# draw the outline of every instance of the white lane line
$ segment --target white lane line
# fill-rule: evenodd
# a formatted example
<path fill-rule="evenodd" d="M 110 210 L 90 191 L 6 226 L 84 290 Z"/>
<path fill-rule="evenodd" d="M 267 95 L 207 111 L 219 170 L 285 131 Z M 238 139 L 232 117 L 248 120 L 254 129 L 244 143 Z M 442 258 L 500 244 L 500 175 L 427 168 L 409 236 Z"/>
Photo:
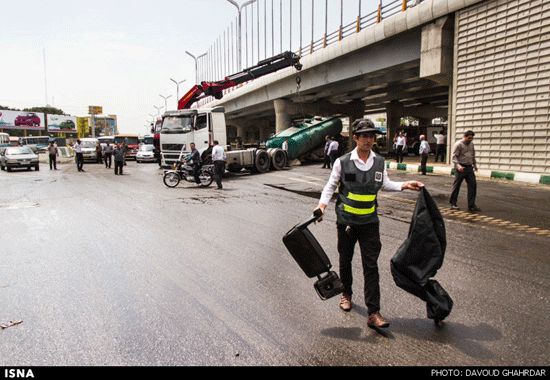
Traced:
<path fill-rule="evenodd" d="M 289 180 L 293 180 L 293 181 L 305 183 L 318 186 L 321 185 L 319 184 L 321 183 L 304 180 L 300 178 L 295 177 L 291 177 L 279 175 L 274 174 L 273 176 L 284 179 Z"/>

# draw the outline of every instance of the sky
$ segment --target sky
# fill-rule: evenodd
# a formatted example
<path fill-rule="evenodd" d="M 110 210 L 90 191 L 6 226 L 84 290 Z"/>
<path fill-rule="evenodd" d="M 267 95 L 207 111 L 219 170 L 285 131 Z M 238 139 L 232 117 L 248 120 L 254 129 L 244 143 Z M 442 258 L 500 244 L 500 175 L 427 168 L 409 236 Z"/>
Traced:
<path fill-rule="evenodd" d="M 206 51 L 226 31 L 228 41 L 230 26 L 237 16 L 237 9 L 225 0 L 164 0 L 137 2 L 133 0 L 95 0 L 91 2 L 68 0 L 19 0 L 2 2 L 0 29 L 0 105 L 19 109 L 47 104 L 57 107 L 74 116 L 86 116 L 89 105 L 102 106 L 105 114 L 117 114 L 120 132 L 145 134 L 149 131 L 148 125 L 157 113 L 155 106 L 164 106 L 165 102 L 159 95 L 172 96 L 167 102 L 168 109 L 176 109 L 176 85 L 169 80 L 186 81 L 179 86 L 180 98 L 195 82 L 195 64 L 185 51 L 198 55 Z M 292 45 L 290 38 L 290 0 L 283 0 L 283 50 L 297 49 L 299 45 L 299 0 L 293 0 Z M 315 19 L 314 28 L 315 39 L 320 38 L 324 30 L 324 0 L 314 0 Z M 311 0 L 303 0 L 303 28 L 303 45 L 311 39 Z M 337 29 L 340 22 L 340 0 L 329 0 L 329 32 Z M 346 0 L 344 8 L 344 24 L 351 22 L 358 13 L 358 0 Z M 373 9 L 378 0 L 362 0 L 362 15 Z M 269 20 L 272 0 L 258 0 L 260 5 L 260 19 L 263 23 L 263 3 L 267 4 Z M 279 0 L 273 0 L 277 24 L 279 19 Z M 248 25 L 250 29 L 250 14 L 257 15 L 257 9 L 248 8 Z M 275 54 L 280 49 L 279 37 L 275 31 Z M 271 56 L 271 36 L 269 30 L 267 54 Z M 239 71 L 228 67 L 222 74 L 226 75 Z M 261 37 L 260 58 L 266 55 Z M 243 12 L 243 40 L 244 36 L 244 16 Z M 252 64 L 252 52 L 249 59 Z"/>

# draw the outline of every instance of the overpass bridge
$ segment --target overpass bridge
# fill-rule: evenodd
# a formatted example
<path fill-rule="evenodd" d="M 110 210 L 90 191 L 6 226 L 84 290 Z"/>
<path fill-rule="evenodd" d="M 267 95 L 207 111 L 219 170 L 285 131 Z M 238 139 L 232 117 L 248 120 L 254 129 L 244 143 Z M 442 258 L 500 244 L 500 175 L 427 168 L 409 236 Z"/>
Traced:
<path fill-rule="evenodd" d="M 400 118 L 413 115 L 426 125 L 435 117 L 448 117 L 448 154 L 454 142 L 461 138 L 464 131 L 471 129 L 476 132 L 476 147 L 479 164 L 485 169 L 550 174 L 550 2 L 546 0 L 425 0 L 414 6 L 412 1 L 394 0 L 383 6 L 402 8 L 386 17 L 381 17 L 381 9 L 366 20 L 359 17 L 354 31 L 344 36 L 342 25 L 333 44 L 326 44 L 326 33 L 322 46 L 312 41 L 311 46 L 300 48 L 302 72 L 288 69 L 255 80 L 226 93 L 222 100 L 207 101 L 208 106 L 221 105 L 225 107 L 228 129 L 240 137 L 250 133 L 261 140 L 290 126 L 293 119 L 306 115 L 340 115 L 355 119 L 368 114 L 386 112 L 390 139 L 400 126 Z"/>

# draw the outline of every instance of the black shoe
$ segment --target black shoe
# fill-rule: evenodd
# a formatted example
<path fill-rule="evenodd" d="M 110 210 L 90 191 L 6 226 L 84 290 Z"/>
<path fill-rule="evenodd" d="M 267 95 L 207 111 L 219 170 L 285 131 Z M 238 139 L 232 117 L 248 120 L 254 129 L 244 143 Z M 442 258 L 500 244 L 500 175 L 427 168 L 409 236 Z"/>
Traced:
<path fill-rule="evenodd" d="M 473 207 L 469 207 L 468 210 L 470 212 L 481 212 L 481 209 L 479 207 L 475 206 Z"/>
<path fill-rule="evenodd" d="M 450 209 L 453 210 L 460 210 L 458 206 L 453 204 L 451 204 Z"/>

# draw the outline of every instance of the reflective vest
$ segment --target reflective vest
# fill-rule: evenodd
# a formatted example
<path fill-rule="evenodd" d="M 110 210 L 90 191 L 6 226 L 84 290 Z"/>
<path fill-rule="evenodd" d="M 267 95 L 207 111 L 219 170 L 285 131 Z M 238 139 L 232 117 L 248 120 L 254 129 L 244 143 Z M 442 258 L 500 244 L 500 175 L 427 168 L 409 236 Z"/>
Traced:
<path fill-rule="evenodd" d="M 341 175 L 339 185 L 339 193 L 336 205 L 337 223 L 348 225 L 361 225 L 371 223 L 378 222 L 377 207 L 377 194 L 383 185 L 384 159 L 380 156 L 375 156 L 373 165 L 370 170 L 366 171 L 359 170 L 351 159 L 351 152 L 341 157 L 340 156 L 341 170 Z"/>

